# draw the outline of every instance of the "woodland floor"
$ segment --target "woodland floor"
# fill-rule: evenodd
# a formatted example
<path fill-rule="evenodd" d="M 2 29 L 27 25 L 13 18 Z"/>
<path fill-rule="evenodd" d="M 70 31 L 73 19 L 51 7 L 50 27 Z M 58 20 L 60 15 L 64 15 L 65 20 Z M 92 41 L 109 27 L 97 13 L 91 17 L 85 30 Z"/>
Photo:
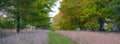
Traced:
<path fill-rule="evenodd" d="M 48 31 L 46 30 L 26 30 L 22 31 L 22 32 L 18 34 L 14 34 L 6 37 L 0 38 L 0 44 L 48 44 Z"/>
<path fill-rule="evenodd" d="M 80 44 L 120 44 L 120 33 L 116 33 L 110 32 L 111 33 L 105 32 L 97 32 L 83 31 L 55 31 L 67 37 L 72 39 L 72 40 L 76 41 Z"/>

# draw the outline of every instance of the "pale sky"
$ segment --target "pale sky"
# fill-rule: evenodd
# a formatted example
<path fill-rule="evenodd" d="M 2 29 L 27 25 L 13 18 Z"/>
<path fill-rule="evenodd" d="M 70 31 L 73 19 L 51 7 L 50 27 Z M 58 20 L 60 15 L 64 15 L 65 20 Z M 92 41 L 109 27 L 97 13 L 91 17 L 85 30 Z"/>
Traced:
<path fill-rule="evenodd" d="M 53 12 L 49 12 L 49 16 L 52 17 L 53 17 L 57 14 L 59 13 L 60 2 L 63 0 L 58 0 L 55 4 L 57 5 L 55 6 L 54 6 L 51 8 Z"/>

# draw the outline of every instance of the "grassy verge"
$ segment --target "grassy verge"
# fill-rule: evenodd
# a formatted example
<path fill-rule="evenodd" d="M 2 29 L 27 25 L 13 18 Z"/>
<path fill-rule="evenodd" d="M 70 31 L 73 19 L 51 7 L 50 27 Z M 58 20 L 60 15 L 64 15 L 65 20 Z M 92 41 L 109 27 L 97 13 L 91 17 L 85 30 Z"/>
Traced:
<path fill-rule="evenodd" d="M 5 37 L 7 34 L 7 32 L 3 30 L 0 29 L 0 37 Z"/>
<path fill-rule="evenodd" d="M 70 39 L 63 36 L 57 33 L 53 32 L 49 32 L 49 44 L 73 44 L 72 41 L 71 39 L 70 41 Z M 75 42 L 74 44 L 76 44 Z"/>
<path fill-rule="evenodd" d="M 0 29 L 0 39 L 2 37 L 6 37 L 6 36 L 16 33 L 11 30 Z"/>

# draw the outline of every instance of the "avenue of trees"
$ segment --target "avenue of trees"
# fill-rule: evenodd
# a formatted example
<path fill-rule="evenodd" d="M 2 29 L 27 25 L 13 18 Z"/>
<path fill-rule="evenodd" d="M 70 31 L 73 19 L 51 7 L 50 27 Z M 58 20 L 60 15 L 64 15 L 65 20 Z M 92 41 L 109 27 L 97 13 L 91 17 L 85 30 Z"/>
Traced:
<path fill-rule="evenodd" d="M 80 28 L 80 30 L 86 30 L 101 31 L 116 31 L 116 32 L 120 31 L 120 19 L 119 21 L 120 17 L 120 0 L 62 0 L 60 9 L 60 13 L 55 16 L 54 19 L 53 23 L 52 24 L 54 30 L 77 30 L 75 29 Z"/>
<path fill-rule="evenodd" d="M 12 29 L 17 28 L 17 32 L 19 33 L 21 28 L 22 29 L 32 26 L 34 26 L 36 28 L 49 28 L 50 22 L 49 24 L 50 19 L 48 15 L 49 14 L 47 13 L 51 11 L 51 7 L 55 4 L 53 3 L 57 0 L 0 0 L 0 28 L 7 28 Z"/>

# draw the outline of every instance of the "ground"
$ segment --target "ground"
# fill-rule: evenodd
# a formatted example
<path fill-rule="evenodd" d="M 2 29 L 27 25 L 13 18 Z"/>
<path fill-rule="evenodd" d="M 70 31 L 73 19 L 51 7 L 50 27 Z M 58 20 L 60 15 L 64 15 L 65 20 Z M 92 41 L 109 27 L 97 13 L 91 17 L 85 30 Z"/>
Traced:
<path fill-rule="evenodd" d="M 29 30 L 25 30 L 21 32 L 21 33 L 8 36 L 9 37 L 1 38 L 0 40 L 0 44 L 48 44 L 48 31 L 46 30 L 31 30 L 27 31 Z"/>
<path fill-rule="evenodd" d="M 59 34 L 60 33 L 53 32 L 49 32 L 49 44 L 74 44 L 72 43 L 77 44 L 75 41 L 73 41 L 70 39 L 66 37 Z"/>
<path fill-rule="evenodd" d="M 55 31 L 69 38 L 71 38 L 71 39 L 76 41 L 80 44 L 120 44 L 120 34 L 118 33 L 114 33 L 110 32 L 112 33 L 102 32 L 96 32 L 82 31 Z"/>
<path fill-rule="evenodd" d="M 116 33 L 110 32 L 112 33 L 104 32 L 97 32 L 83 31 L 57 31 L 55 32 L 62 34 L 60 35 L 64 35 L 64 36 L 69 38 L 73 40 L 74 41 L 76 41 L 80 44 L 120 44 L 120 33 Z M 46 30 L 26 30 L 22 31 L 22 32 L 18 34 L 14 34 L 3 38 L 0 38 L 0 44 L 49 44 L 49 39 L 48 32 L 50 31 Z"/>

